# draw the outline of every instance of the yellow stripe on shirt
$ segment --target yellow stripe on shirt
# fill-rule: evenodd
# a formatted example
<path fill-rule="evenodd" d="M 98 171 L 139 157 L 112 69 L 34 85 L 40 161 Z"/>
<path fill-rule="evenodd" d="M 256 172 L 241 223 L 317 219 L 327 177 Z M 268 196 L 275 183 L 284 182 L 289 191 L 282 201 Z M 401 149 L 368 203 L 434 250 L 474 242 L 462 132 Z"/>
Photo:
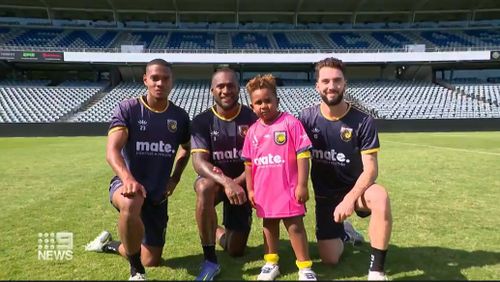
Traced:
<path fill-rule="evenodd" d="M 372 148 L 374 149 L 363 150 L 362 149 L 361 154 L 370 154 L 378 152 L 381 149 L 379 148 Z"/>
<path fill-rule="evenodd" d="M 128 134 L 128 128 L 124 126 L 118 126 L 111 128 L 108 132 L 108 136 L 112 133 L 122 130 L 125 130 Z"/>
<path fill-rule="evenodd" d="M 311 154 L 309 150 L 307 150 L 302 152 L 296 155 L 298 156 L 295 158 L 300 159 L 307 158 L 311 158 Z"/>
<path fill-rule="evenodd" d="M 191 154 L 196 153 L 210 153 L 210 151 L 205 149 L 191 149 Z"/>

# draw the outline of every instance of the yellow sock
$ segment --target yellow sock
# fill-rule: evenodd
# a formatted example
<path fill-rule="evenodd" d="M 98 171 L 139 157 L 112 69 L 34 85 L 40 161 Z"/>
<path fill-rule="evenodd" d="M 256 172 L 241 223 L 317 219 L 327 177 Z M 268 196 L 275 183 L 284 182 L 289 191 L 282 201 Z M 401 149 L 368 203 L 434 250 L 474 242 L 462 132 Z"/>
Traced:
<path fill-rule="evenodd" d="M 311 268 L 312 266 L 312 262 L 311 260 L 307 260 L 305 261 L 296 261 L 296 264 L 299 270 L 306 268 Z"/>
<path fill-rule="evenodd" d="M 278 254 L 265 254 L 264 257 L 265 262 L 267 263 L 274 264 L 278 264 L 279 258 Z"/>

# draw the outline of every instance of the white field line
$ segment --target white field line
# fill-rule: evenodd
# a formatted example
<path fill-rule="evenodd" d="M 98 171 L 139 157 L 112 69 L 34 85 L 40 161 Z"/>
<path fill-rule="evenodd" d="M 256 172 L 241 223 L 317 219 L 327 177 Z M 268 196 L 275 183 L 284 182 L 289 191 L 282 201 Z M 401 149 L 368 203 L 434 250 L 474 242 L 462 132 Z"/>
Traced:
<path fill-rule="evenodd" d="M 456 148 L 441 146 L 437 146 L 422 144 L 410 143 L 394 141 L 384 140 L 382 142 L 394 143 L 397 144 L 415 146 L 420 147 L 424 147 L 438 149 L 447 149 L 445 150 L 464 152 L 471 153 L 489 155 L 496 156 L 500 156 L 500 153 L 490 152 L 481 151 L 465 149 Z"/>

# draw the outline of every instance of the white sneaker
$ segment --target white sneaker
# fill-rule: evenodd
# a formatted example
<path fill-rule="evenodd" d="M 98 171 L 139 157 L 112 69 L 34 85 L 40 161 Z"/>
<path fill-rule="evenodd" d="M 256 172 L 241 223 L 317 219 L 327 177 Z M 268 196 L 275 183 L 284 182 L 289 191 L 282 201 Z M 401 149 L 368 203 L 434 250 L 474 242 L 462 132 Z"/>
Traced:
<path fill-rule="evenodd" d="M 351 243 L 354 245 L 358 245 L 363 243 L 364 242 L 364 238 L 361 233 L 357 232 L 350 222 L 346 220 L 346 221 L 343 222 L 345 232 L 349 238 L 344 242 L 348 242 Z"/>
<path fill-rule="evenodd" d="M 142 281 L 146 280 L 146 274 L 140 273 L 137 272 L 134 276 L 130 276 L 129 279 L 131 281 Z"/>
<path fill-rule="evenodd" d="M 373 271 L 369 271 L 368 275 L 368 279 L 366 280 L 373 281 L 387 281 L 389 280 L 387 276 L 386 276 L 384 272 Z"/>
<path fill-rule="evenodd" d="M 86 245 L 85 250 L 85 251 L 102 252 L 103 250 L 103 246 L 108 242 L 112 240 L 112 238 L 111 234 L 107 231 L 102 231 L 95 239 Z"/>
<path fill-rule="evenodd" d="M 309 268 L 306 268 L 299 270 L 298 274 L 299 276 L 299 281 L 317 281 L 316 275 L 314 271 L 313 271 Z"/>
<path fill-rule="evenodd" d="M 270 281 L 275 280 L 276 277 L 280 275 L 279 268 L 280 267 L 276 264 L 266 263 L 261 269 L 261 271 L 257 278 L 257 280 L 264 281 Z"/>

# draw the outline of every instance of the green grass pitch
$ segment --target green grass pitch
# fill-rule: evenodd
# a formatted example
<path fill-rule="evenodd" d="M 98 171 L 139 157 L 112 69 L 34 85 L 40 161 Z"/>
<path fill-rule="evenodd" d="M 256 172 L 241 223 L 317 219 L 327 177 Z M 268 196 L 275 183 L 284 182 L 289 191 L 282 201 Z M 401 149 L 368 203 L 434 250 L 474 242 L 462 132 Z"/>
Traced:
<path fill-rule="evenodd" d="M 387 188 L 391 196 L 394 224 L 386 265 L 389 277 L 394 280 L 422 279 L 427 280 L 490 280 L 500 278 L 500 132 L 457 132 L 453 133 L 380 133 L 379 174 L 378 182 Z M 7 280 L 118 280 L 128 279 L 128 263 L 116 255 L 84 252 L 84 245 L 104 229 L 111 231 L 116 239 L 117 212 L 109 205 L 107 188 L 112 172 L 105 161 L 105 137 L 57 137 L 51 138 L 0 138 L 0 208 L 0 280 Z M 193 280 L 197 273 L 202 254 L 194 216 L 195 197 L 192 185 L 195 175 L 190 164 L 169 204 L 170 219 L 162 266 L 147 269 L 149 279 L 168 280 Z M 358 247 L 348 246 L 340 263 L 334 267 L 325 266 L 319 262 L 314 235 L 314 200 L 307 202 L 309 212 L 305 218 L 314 270 L 322 280 L 366 280 L 369 249 L 368 243 Z M 216 248 L 223 268 L 218 280 L 254 280 L 262 264 L 261 220 L 255 217 L 246 255 L 240 258 L 232 258 Z M 72 260 L 41 260 L 38 256 L 38 233 L 72 231 L 74 242 Z M 297 280 L 294 257 L 284 229 L 282 227 L 280 249 L 282 275 L 279 280 Z M 350 220 L 367 237 L 367 221 L 354 217 Z"/>

